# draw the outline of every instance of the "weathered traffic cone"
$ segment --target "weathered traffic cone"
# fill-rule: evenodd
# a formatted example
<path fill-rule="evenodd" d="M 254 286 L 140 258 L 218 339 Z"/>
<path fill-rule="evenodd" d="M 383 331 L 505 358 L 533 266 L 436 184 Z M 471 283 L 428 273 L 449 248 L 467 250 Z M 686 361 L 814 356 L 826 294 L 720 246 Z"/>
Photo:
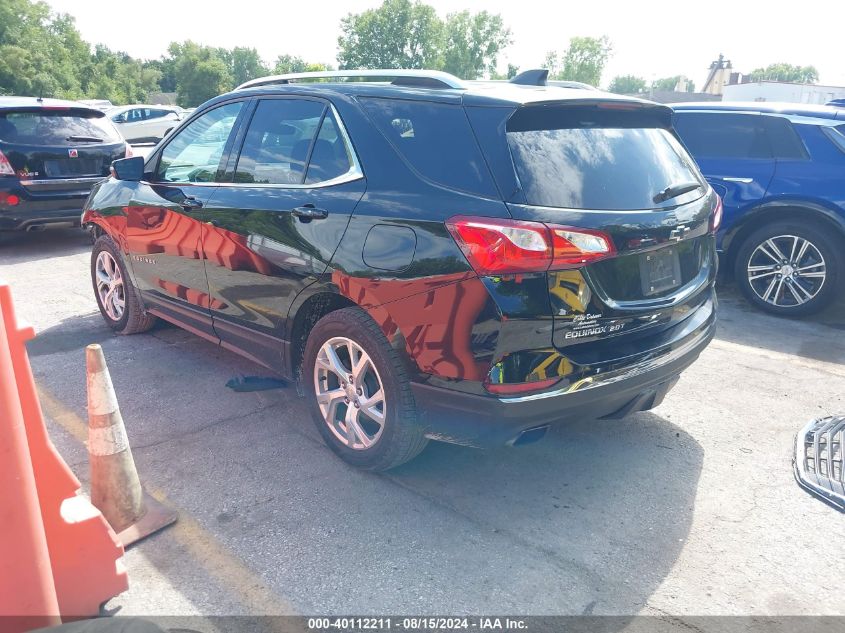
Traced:
<path fill-rule="evenodd" d="M 121 414 L 101 346 L 95 343 L 86 347 L 88 414 L 89 421 L 88 447 L 91 475 L 91 503 L 98 508 L 117 534 L 118 538 L 125 547 L 176 521 L 176 513 L 155 500 L 142 489 L 137 472 Z"/>

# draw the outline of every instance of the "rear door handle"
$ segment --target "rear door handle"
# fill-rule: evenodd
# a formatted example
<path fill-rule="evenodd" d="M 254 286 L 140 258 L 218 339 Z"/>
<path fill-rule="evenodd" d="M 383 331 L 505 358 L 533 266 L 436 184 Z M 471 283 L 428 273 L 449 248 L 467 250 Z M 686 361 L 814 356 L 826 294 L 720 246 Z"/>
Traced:
<path fill-rule="evenodd" d="M 201 209 L 203 205 L 201 201 L 191 196 L 188 196 L 179 203 L 182 208 L 187 211 L 192 211 L 196 210 Z"/>
<path fill-rule="evenodd" d="M 753 182 L 753 178 L 747 177 L 723 177 L 722 180 L 730 182 L 734 182 L 738 183 L 749 184 Z"/>
<path fill-rule="evenodd" d="M 292 214 L 297 217 L 304 220 L 325 219 L 328 215 L 328 210 L 317 208 L 307 203 L 306 205 L 292 209 Z"/>

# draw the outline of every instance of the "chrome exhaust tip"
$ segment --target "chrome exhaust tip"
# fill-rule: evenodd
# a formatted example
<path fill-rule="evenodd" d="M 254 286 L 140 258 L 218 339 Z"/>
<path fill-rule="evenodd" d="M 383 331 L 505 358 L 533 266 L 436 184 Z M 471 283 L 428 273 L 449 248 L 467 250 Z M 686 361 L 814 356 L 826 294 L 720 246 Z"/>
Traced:
<path fill-rule="evenodd" d="M 845 512 L 845 415 L 838 415 L 813 420 L 801 429 L 796 436 L 793 463 L 794 474 L 799 485 L 839 510 Z"/>

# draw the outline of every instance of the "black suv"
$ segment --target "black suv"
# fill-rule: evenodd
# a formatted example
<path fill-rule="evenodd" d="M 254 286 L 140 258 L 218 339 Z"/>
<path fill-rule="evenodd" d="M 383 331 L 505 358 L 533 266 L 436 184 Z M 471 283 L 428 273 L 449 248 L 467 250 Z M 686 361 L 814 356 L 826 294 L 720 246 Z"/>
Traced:
<path fill-rule="evenodd" d="M 83 219 L 98 233 L 91 260 L 92 281 L 103 318 L 118 333 L 142 332 L 162 317 L 300 382 L 321 435 L 338 455 L 357 466 L 384 470 L 414 457 L 430 438 L 472 446 L 518 445 L 541 438 L 550 423 L 576 418 L 618 417 L 655 407 L 712 338 L 715 326 L 715 234 L 722 206 L 672 131 L 670 109 L 656 104 L 595 91 L 501 82 L 463 82 L 449 75 L 428 71 L 341 71 L 331 74 L 289 75 L 259 80 L 203 104 L 148 157 L 116 161 L 113 177 L 94 188 Z"/>
<path fill-rule="evenodd" d="M 130 148 L 103 112 L 76 102 L 28 97 L 0 97 L 0 232 L 40 229 L 50 225 L 79 225 L 83 205 L 94 183 L 108 176 L 111 163 L 130 154 Z"/>

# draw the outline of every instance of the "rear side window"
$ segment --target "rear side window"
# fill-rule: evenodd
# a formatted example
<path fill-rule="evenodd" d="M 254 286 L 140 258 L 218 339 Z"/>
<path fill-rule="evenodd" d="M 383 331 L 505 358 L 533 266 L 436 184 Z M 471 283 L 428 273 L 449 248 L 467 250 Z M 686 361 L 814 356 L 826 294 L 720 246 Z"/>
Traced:
<path fill-rule="evenodd" d="M 291 185 L 303 183 L 309 154 L 326 108 L 322 102 L 300 99 L 272 99 L 260 101 L 250 123 L 235 171 L 234 181 L 238 183 Z"/>
<path fill-rule="evenodd" d="M 845 153 L 845 124 L 833 127 L 823 127 L 822 130 L 825 135 L 837 146 L 839 150 Z"/>
<path fill-rule="evenodd" d="M 101 113 L 91 113 L 51 111 L 19 111 L 0 114 L 0 139 L 7 142 L 40 146 L 73 146 L 83 143 L 116 143 L 122 140 L 119 134 L 110 121 Z"/>
<path fill-rule="evenodd" d="M 760 115 L 770 144 L 773 157 L 779 159 L 807 159 L 808 155 L 805 147 L 790 121 L 782 117 Z"/>
<path fill-rule="evenodd" d="M 747 114 L 697 113 L 677 112 L 675 120 L 675 128 L 686 146 L 695 157 L 745 159 L 772 159 L 771 147 L 766 134 L 763 118 L 757 114 Z"/>
<path fill-rule="evenodd" d="M 368 98 L 361 100 L 362 105 L 376 125 L 413 169 L 426 179 L 445 187 L 491 197 L 497 196 L 493 181 L 477 143 L 462 106 L 418 101 L 408 101 Z"/>
<path fill-rule="evenodd" d="M 629 112 L 603 113 L 591 108 L 562 108 L 559 116 L 548 108 L 537 107 L 520 109 L 508 122 L 507 139 L 516 171 L 528 204 L 541 206 L 604 210 L 623 210 L 646 209 L 688 202 L 704 194 L 705 188 L 699 173 L 690 157 L 669 130 L 654 126 L 657 122 L 649 117 Z M 670 186 L 698 181 L 702 186 L 687 194 L 659 203 L 655 201 L 655 195 Z"/>

